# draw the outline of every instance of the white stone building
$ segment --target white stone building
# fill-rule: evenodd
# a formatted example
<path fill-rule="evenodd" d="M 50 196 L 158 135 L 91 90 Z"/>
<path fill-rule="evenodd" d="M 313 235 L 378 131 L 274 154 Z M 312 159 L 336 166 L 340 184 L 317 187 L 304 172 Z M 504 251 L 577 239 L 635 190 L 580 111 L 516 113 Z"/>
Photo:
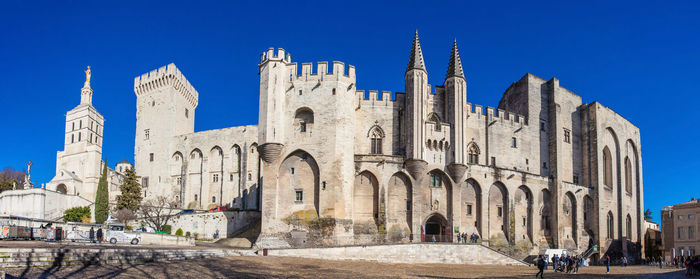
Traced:
<path fill-rule="evenodd" d="M 259 124 L 194 133 L 194 114 L 199 94 L 172 64 L 136 78 L 134 87 L 138 99 L 135 166 L 150 194 L 166 193 L 192 208 L 207 208 L 217 205 L 230 205 L 237 208 L 261 208 L 262 232 L 257 244 L 261 247 L 357 244 L 387 242 L 455 241 L 455 233 L 477 234 L 491 246 L 512 245 L 534 250 L 552 247 L 567 248 L 580 253 L 594 243 L 600 245 L 603 252 L 639 255 L 640 248 L 629 248 L 641 244 L 643 197 L 640 130 L 620 115 L 597 102 L 584 104 L 581 97 L 561 86 L 556 78 L 547 81 L 528 73 L 506 89 L 497 109 L 467 103 L 467 83 L 455 41 L 443 86 L 430 86 L 419 39 L 416 33 L 405 75 L 405 91 L 396 93 L 358 90 L 354 67 L 337 62 L 302 63 L 301 67 L 283 50 L 270 49 L 261 55 Z M 250 205 L 260 195 L 261 207 Z"/>
<path fill-rule="evenodd" d="M 145 193 L 145 198 L 160 196 L 170 197 L 180 203 L 182 207 L 197 209 L 207 209 L 217 206 L 225 206 L 238 209 L 259 209 L 258 195 L 259 167 L 257 152 L 257 126 L 242 126 L 194 133 L 194 120 L 198 99 L 198 93 L 173 63 L 135 78 L 134 88 L 137 98 L 137 116 L 134 157 L 136 174 L 141 177 L 141 183 Z"/>
<path fill-rule="evenodd" d="M 81 90 L 81 97 L 79 105 L 66 113 L 64 151 L 57 151 L 56 168 L 56 174 L 53 179 L 46 184 L 46 189 L 64 194 L 80 196 L 94 203 L 99 180 L 102 174 L 104 163 L 102 159 L 102 147 L 104 136 L 104 118 L 92 104 L 92 98 L 93 90 L 90 86 L 89 76 Z M 120 192 L 119 187 L 123 178 L 123 171 L 132 165 L 126 160 L 118 164 L 118 172 L 108 167 L 109 196 L 111 201 L 115 201 Z M 86 75 L 90 71 L 89 66 Z"/>
<path fill-rule="evenodd" d="M 62 218 L 64 210 L 79 206 L 90 206 L 93 210 L 99 180 L 101 176 L 104 163 L 102 159 L 102 153 L 104 118 L 92 104 L 93 89 L 90 87 L 89 66 L 86 81 L 81 91 L 80 104 L 66 113 L 64 151 L 57 151 L 56 162 L 56 173 L 53 179 L 45 184 L 45 189 L 37 188 L 7 191 L 0 194 L 0 214 L 53 220 Z M 121 192 L 119 188 L 123 180 L 126 169 L 134 166 L 125 160 L 117 164 L 116 171 L 108 167 L 108 187 L 110 203 L 114 203 Z"/>

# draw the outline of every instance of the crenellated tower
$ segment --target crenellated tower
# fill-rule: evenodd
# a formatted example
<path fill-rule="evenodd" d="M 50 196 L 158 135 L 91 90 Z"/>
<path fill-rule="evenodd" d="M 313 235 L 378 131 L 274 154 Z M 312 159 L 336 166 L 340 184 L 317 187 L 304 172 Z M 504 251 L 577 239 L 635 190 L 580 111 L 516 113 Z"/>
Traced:
<path fill-rule="evenodd" d="M 426 163 L 424 157 L 425 128 L 426 106 L 425 102 L 429 93 L 428 80 L 428 76 L 417 31 L 416 31 L 405 76 L 406 109 L 405 118 L 407 133 L 410 137 L 406 143 L 406 155 L 408 159 L 406 163 L 410 172 L 415 173 L 417 167 Z"/>
<path fill-rule="evenodd" d="M 136 129 L 134 157 L 135 167 L 138 176 L 142 177 L 141 183 L 144 190 L 149 193 L 149 187 L 155 189 L 166 189 L 173 183 L 170 183 L 171 176 L 168 170 L 153 162 L 168 162 L 173 154 L 172 147 L 164 143 L 169 142 L 172 137 L 194 132 L 194 122 L 195 112 L 198 102 L 198 93 L 176 66 L 172 63 L 158 69 L 134 78 L 134 91 L 137 97 Z M 159 184 L 164 187 L 151 187 Z M 166 193 L 157 193 L 161 195 Z"/>
<path fill-rule="evenodd" d="M 260 155 L 266 162 L 270 162 L 276 158 L 280 153 L 283 146 L 283 139 L 285 135 L 285 111 L 286 107 L 285 94 L 291 84 L 293 76 L 292 67 L 288 67 L 291 63 L 291 54 L 285 54 L 284 49 L 280 48 L 276 54 L 273 48 L 269 48 L 265 53 L 261 54 L 259 67 L 260 83 L 259 120 L 258 139 L 258 143 L 260 147 Z"/>

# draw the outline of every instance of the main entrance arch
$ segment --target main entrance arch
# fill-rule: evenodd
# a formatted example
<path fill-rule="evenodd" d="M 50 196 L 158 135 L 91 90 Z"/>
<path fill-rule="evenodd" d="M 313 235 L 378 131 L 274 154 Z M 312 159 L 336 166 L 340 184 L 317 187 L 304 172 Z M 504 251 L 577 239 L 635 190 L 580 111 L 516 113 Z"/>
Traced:
<path fill-rule="evenodd" d="M 425 242 L 451 242 L 450 228 L 447 220 L 441 213 L 435 213 L 428 217 L 422 227 L 423 232 L 422 241 Z"/>

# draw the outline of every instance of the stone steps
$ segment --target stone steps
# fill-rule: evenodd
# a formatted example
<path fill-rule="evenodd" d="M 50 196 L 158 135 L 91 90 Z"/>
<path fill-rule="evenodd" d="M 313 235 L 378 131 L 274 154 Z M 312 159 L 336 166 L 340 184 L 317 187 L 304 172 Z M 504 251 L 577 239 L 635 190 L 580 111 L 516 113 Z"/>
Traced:
<path fill-rule="evenodd" d="M 247 250 L 217 249 L 192 249 L 188 250 L 168 249 L 0 249 L 0 268 L 19 268 L 35 266 L 50 266 L 55 264 L 68 265 L 92 263 L 103 263 L 112 264 L 141 262 L 183 260 L 232 256 L 255 255 L 253 251 Z"/>

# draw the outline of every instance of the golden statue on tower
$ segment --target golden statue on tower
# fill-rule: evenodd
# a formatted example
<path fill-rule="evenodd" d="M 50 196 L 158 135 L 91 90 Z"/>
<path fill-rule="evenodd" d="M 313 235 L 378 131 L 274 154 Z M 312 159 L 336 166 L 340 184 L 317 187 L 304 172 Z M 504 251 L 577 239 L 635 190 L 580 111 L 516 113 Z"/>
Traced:
<path fill-rule="evenodd" d="M 84 85 L 85 88 L 90 88 L 91 71 L 90 66 L 88 66 L 86 72 L 85 70 L 86 78 Z"/>

